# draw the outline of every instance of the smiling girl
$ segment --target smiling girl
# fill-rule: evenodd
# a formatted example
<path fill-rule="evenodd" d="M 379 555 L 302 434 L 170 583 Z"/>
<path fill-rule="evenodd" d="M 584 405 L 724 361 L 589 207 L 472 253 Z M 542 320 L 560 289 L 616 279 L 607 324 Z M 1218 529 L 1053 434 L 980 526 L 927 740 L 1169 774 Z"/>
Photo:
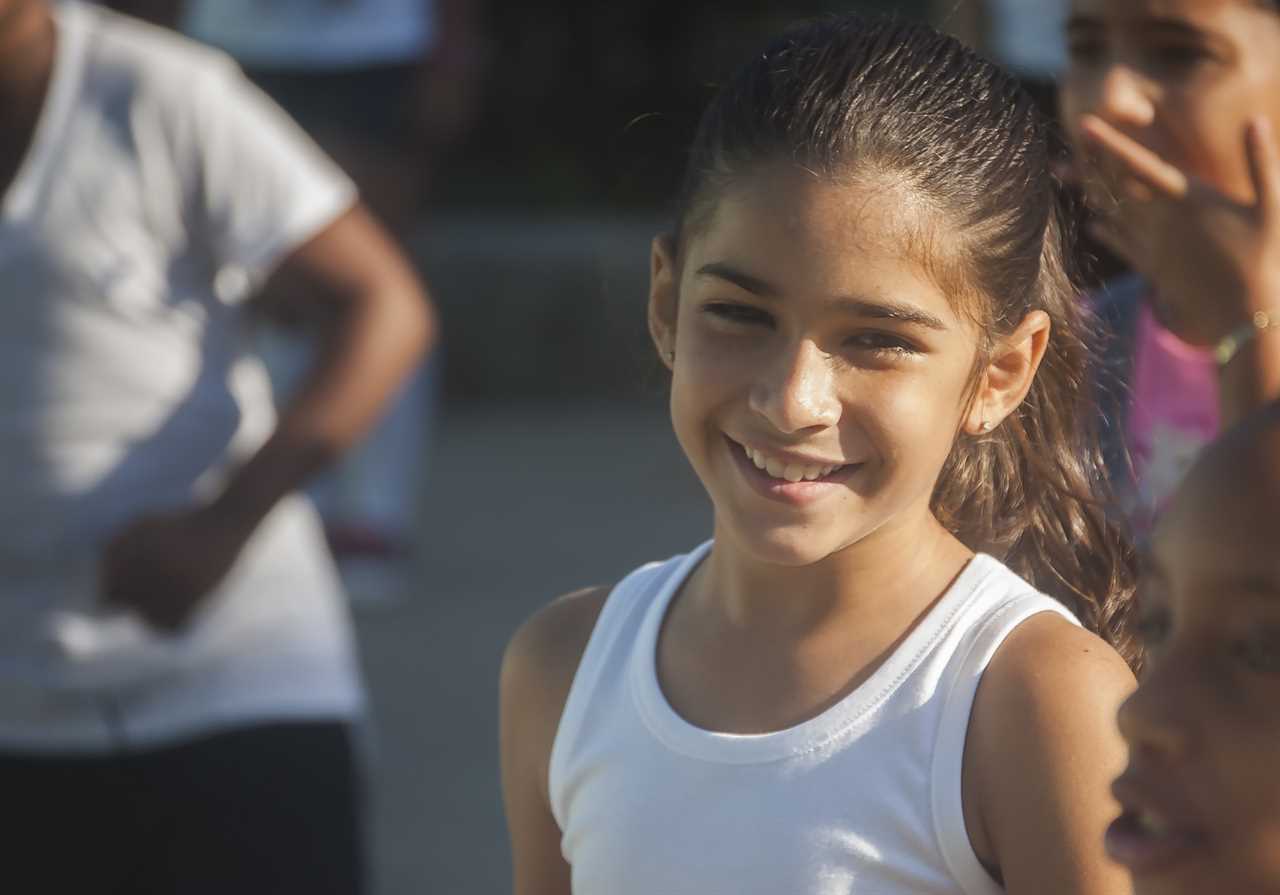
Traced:
<path fill-rule="evenodd" d="M 731 893 L 1121 893 L 1128 884 L 1100 847 L 1103 828 L 1117 814 L 1105 787 L 1124 760 L 1111 718 L 1133 679 L 1113 645 L 1132 657 L 1123 625 L 1131 589 L 1130 551 L 1104 519 L 1098 446 L 1088 430 L 1086 324 L 1063 266 L 1066 248 L 1043 122 L 1030 99 L 1007 74 L 929 28 L 844 17 L 792 30 L 741 69 L 709 106 L 694 144 L 676 231 L 653 242 L 649 324 L 659 353 L 672 372 L 671 413 L 676 436 L 714 503 L 714 539 L 683 556 L 640 568 L 614 587 L 569 594 L 530 619 L 510 644 L 502 673 L 502 767 L 518 894 Z"/>

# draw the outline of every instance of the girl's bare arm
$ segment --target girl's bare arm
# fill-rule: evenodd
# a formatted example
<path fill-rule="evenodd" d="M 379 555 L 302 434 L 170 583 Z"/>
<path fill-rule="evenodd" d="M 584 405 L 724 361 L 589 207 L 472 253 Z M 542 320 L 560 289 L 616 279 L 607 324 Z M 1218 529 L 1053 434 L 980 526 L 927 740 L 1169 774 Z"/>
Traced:
<path fill-rule="evenodd" d="M 980 684 L 971 715 L 964 759 L 963 787 L 966 825 L 975 851 L 1011 895 L 1120 895 L 1132 892 L 1127 873 L 1104 854 L 1104 831 L 1120 812 L 1110 793 L 1110 783 L 1124 768 L 1126 752 L 1115 722 L 1117 708 L 1134 687 L 1134 678 L 1121 658 L 1099 638 L 1053 614 L 1040 614 L 1019 625 L 995 655 Z"/>
<path fill-rule="evenodd" d="M 548 782 L 550 755 L 561 716 L 576 669 L 609 589 L 593 588 L 566 595 L 538 612 L 517 631 L 504 655 L 500 688 L 500 748 L 503 792 L 511 850 L 514 895 L 571 895 L 570 869 L 561 852 L 561 832 L 551 812 Z"/>

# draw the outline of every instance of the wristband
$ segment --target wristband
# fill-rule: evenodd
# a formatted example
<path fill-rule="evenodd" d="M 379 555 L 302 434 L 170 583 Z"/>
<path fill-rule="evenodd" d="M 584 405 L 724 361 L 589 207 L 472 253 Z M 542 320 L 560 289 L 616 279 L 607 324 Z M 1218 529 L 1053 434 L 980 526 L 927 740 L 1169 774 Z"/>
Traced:
<path fill-rule="evenodd" d="M 1263 311 L 1255 311 L 1248 322 L 1241 324 L 1221 339 L 1213 349 L 1213 355 L 1219 367 L 1224 367 L 1231 361 L 1241 348 L 1254 339 L 1262 332 L 1280 327 L 1280 313 Z"/>

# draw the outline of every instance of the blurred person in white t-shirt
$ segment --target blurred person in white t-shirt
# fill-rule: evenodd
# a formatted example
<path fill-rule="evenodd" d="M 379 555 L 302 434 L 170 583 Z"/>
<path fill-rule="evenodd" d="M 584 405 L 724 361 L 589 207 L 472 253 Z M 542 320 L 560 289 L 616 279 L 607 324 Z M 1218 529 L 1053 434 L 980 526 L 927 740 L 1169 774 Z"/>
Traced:
<path fill-rule="evenodd" d="M 13 830 L 5 839 L 5 878 L 40 892 L 359 893 L 363 882 L 361 767 L 354 737 L 365 704 L 341 586 L 313 509 L 296 491 L 362 435 L 422 356 L 432 336 L 431 311 L 418 279 L 358 198 L 353 184 L 224 54 L 142 22 L 76 2 L 0 0 L 0 391 L 0 790 Z M 262 301 L 313 322 L 325 343 L 292 399 L 277 412 L 265 370 L 248 335 L 249 309 Z"/>

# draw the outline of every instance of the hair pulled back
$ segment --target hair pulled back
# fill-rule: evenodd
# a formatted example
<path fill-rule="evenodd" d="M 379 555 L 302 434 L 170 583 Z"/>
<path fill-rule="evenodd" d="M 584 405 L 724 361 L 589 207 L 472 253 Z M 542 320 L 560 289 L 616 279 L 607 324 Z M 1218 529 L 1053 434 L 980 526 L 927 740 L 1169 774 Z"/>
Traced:
<path fill-rule="evenodd" d="M 1051 173 L 1051 127 L 1015 78 L 953 39 L 924 25 L 850 15 L 824 19 L 791 29 L 738 71 L 713 99 L 698 128 L 685 177 L 677 234 L 697 229 L 727 186 L 767 164 L 789 161 L 825 178 L 876 178 L 902 186 L 932 209 L 947 231 L 933 235 L 922 260 L 982 333 L 973 387 L 993 345 L 1037 308 L 1053 321 L 1046 354 L 1026 400 L 996 430 L 975 438 L 959 433 L 931 498 L 935 516 L 970 549 L 993 553 L 1040 589 L 1058 598 L 1136 667 L 1139 658 L 1128 625 L 1134 587 L 1133 549 L 1105 514 L 1109 492 L 1099 445 L 1092 379 L 1094 324 L 1068 269 L 1070 235 L 1061 185 Z"/>

